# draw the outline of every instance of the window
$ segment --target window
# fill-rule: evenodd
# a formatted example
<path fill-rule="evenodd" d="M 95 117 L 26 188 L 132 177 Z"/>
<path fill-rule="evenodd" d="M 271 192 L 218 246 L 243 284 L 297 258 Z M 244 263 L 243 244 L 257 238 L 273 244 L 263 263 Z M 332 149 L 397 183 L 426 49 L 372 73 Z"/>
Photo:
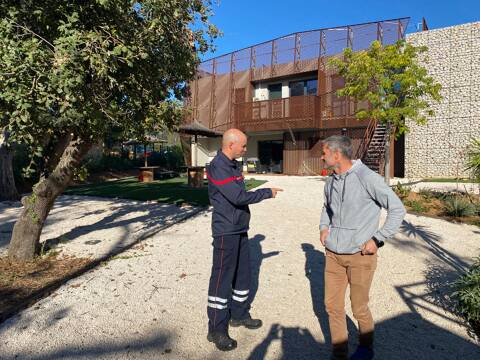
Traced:
<path fill-rule="evenodd" d="M 316 95 L 317 93 L 317 79 L 311 79 L 307 80 L 295 81 L 290 82 L 289 87 L 290 85 L 290 96 L 295 96 Z"/>
<path fill-rule="evenodd" d="M 306 95 L 317 95 L 317 79 L 306 80 Z"/>
<path fill-rule="evenodd" d="M 270 100 L 277 99 L 281 99 L 282 97 L 282 84 L 280 83 L 276 84 L 272 84 L 268 86 L 269 94 L 269 98 Z"/>
<path fill-rule="evenodd" d="M 303 96 L 304 94 L 304 81 L 296 81 L 290 83 L 290 96 Z"/>

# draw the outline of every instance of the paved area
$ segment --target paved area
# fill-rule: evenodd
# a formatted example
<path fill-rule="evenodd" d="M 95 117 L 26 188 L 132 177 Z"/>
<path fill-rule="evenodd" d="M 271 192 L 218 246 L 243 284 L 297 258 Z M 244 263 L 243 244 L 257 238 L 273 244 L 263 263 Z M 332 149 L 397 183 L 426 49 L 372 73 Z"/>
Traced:
<path fill-rule="evenodd" d="M 270 181 L 265 186 L 277 186 L 286 189 L 279 197 L 252 206 L 252 219 L 250 237 L 254 300 L 252 314 L 263 319 L 265 325 L 259 330 L 231 329 L 231 336 L 238 340 L 239 348 L 231 353 L 220 353 L 206 339 L 206 299 L 211 262 L 210 211 L 202 212 L 186 221 L 166 228 L 106 264 L 67 283 L 50 296 L 0 325 L 0 359 L 11 359 L 285 359 L 328 359 L 328 327 L 323 303 L 323 277 L 324 251 L 318 240 L 318 226 L 324 183 L 320 177 L 262 176 Z M 461 319 L 452 313 L 452 303 L 447 294 L 452 282 L 480 251 L 480 228 L 407 214 L 401 232 L 380 251 L 379 262 L 371 294 L 371 306 L 377 326 L 376 345 L 378 359 L 480 359 L 480 345 L 469 334 Z M 94 237 L 102 242 L 79 242 L 76 251 L 96 254 L 104 239 L 129 238 L 130 221 L 125 217 L 123 223 L 113 214 L 98 210 L 83 228 L 82 237 L 105 228 L 92 229 L 89 224 L 112 224 L 118 222 L 119 233 L 97 233 Z M 59 229 L 54 235 L 76 232 L 70 212 L 63 212 L 59 204 L 57 221 L 51 223 L 52 228 Z M 9 217 L 13 221 L 15 211 L 10 207 L 2 207 L 0 216 Z M 355 326 L 353 316 L 348 313 L 353 345 L 355 342 Z M 122 216 L 129 216 L 128 203 L 118 203 Z M 70 251 L 71 240 L 63 245 L 65 251 Z M 135 222 L 141 224 L 144 220 L 139 217 Z"/>

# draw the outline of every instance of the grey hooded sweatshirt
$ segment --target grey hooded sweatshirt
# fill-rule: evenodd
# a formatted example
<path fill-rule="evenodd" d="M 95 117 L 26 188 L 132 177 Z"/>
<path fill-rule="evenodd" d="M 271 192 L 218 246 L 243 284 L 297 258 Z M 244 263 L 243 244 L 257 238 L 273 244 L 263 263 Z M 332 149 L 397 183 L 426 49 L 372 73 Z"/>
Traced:
<path fill-rule="evenodd" d="M 329 234 L 326 240 L 326 248 L 338 254 L 353 254 L 361 251 L 361 246 L 374 236 L 379 240 L 383 241 L 394 235 L 398 230 L 406 213 L 405 209 L 401 201 L 393 191 L 384 181 L 382 177 L 371 170 L 359 160 L 354 160 L 351 168 L 343 174 L 333 174 L 326 181 L 324 193 L 324 204 L 320 221 L 320 230 L 330 228 Z M 383 227 L 379 229 L 380 213 L 383 206 L 387 211 L 387 217 Z"/>

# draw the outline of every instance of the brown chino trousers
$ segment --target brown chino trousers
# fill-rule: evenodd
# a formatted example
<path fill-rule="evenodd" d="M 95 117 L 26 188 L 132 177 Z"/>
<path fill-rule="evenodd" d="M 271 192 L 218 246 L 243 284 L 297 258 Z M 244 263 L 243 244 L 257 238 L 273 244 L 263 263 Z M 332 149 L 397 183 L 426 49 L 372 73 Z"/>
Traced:
<path fill-rule="evenodd" d="M 350 296 L 353 315 L 358 322 L 359 332 L 359 341 L 360 345 L 372 348 L 373 344 L 373 338 L 374 324 L 372 316 L 368 306 L 369 298 L 369 292 L 374 274 L 377 264 L 377 255 L 362 255 L 360 252 L 355 254 L 337 254 L 326 249 L 325 282 L 325 307 L 328 314 L 333 353 L 333 359 L 347 359 L 348 355 L 348 338 L 345 308 L 345 296 L 347 285 L 350 285 Z"/>

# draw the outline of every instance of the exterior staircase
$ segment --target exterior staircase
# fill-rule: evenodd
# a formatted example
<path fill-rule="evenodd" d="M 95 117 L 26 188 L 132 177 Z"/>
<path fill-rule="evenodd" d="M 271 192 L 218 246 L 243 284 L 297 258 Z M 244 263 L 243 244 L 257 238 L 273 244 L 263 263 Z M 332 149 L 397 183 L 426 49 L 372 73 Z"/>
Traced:
<path fill-rule="evenodd" d="M 385 147 L 387 139 L 387 130 L 385 124 L 377 123 L 371 139 L 368 145 L 368 147 L 362 158 L 362 162 L 366 165 L 372 170 L 382 175 L 384 171 L 383 167 L 385 158 Z"/>

